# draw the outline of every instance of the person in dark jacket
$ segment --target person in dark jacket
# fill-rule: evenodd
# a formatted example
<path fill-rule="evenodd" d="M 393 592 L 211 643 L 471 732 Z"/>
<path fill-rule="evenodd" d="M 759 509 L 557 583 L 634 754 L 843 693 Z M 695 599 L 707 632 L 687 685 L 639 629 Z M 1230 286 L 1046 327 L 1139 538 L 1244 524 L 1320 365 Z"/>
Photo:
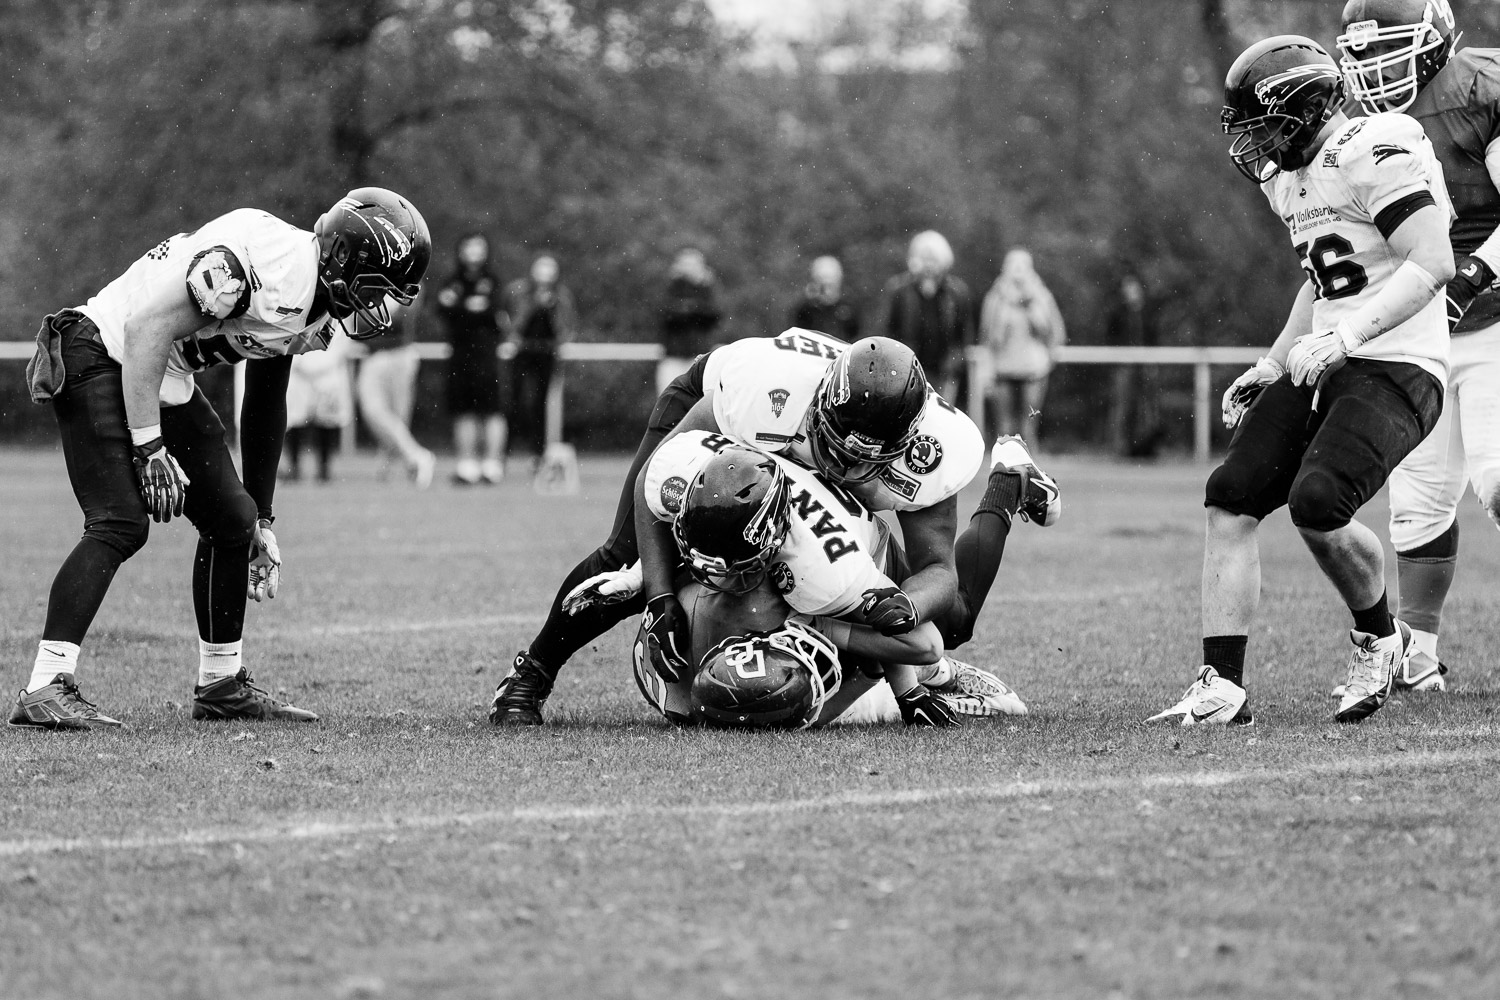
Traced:
<path fill-rule="evenodd" d="M 448 410 L 453 422 L 455 446 L 459 458 L 453 480 L 460 485 L 499 482 L 503 477 L 502 459 L 507 432 L 502 393 L 502 374 L 498 354 L 502 334 L 499 283 L 491 269 L 489 243 L 485 236 L 475 232 L 460 239 L 457 249 L 457 267 L 437 295 L 438 311 L 446 326 L 451 350 L 447 387 Z M 484 456 L 481 462 L 478 451 L 481 424 L 484 438 Z"/>
<path fill-rule="evenodd" d="M 718 303 L 717 281 L 700 250 L 689 246 L 678 253 L 669 271 L 667 287 L 661 305 L 661 341 L 665 354 L 657 369 L 657 389 L 659 395 L 673 379 L 686 372 L 698 355 L 707 352 L 712 346 L 712 336 L 723 315 Z"/>
<path fill-rule="evenodd" d="M 789 319 L 790 326 L 819 331 L 852 342 L 860 338 L 858 310 L 843 293 L 843 270 L 837 258 L 830 256 L 820 256 L 813 261 L 810 270 L 810 281 L 801 297 L 793 306 Z"/>
<path fill-rule="evenodd" d="M 559 264 L 553 256 L 543 254 L 534 259 L 529 276 L 507 285 L 504 303 L 510 338 L 518 350 L 512 364 L 512 405 L 510 413 L 512 440 L 533 452 L 539 463 L 546 447 L 546 404 L 561 345 L 573 339 L 577 325 L 577 316 L 571 292 L 559 280 Z"/>
<path fill-rule="evenodd" d="M 927 230 L 916 235 L 909 244 L 908 271 L 889 280 L 883 290 L 871 334 L 890 337 L 908 345 L 915 352 L 931 384 L 946 396 L 953 396 L 963 373 L 964 349 L 975 341 L 975 320 L 972 297 L 966 283 L 950 273 L 955 259 L 948 241 L 937 231 Z"/>

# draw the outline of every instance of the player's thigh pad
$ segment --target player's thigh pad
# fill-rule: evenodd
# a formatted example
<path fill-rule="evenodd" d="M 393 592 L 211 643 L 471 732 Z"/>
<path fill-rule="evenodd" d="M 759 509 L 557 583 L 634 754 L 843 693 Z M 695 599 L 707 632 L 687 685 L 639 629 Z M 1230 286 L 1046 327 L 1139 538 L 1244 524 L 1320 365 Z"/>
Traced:
<path fill-rule="evenodd" d="M 1309 438 L 1312 394 L 1309 389 L 1293 386 L 1289 377 L 1284 377 L 1265 388 L 1242 418 L 1223 461 L 1209 476 L 1205 489 L 1205 506 L 1220 508 L 1230 513 L 1262 519 L 1285 504 Z"/>
<path fill-rule="evenodd" d="M 1442 535 L 1453 524 L 1457 507 L 1465 487 L 1465 465 L 1463 439 L 1453 413 L 1455 400 L 1451 394 L 1433 430 L 1394 469 L 1389 478 L 1390 516 L 1389 528 L 1392 545 L 1398 553 L 1405 553 L 1430 543 Z"/>
<path fill-rule="evenodd" d="M 183 513 L 197 529 L 203 541 L 216 548 L 246 545 L 251 541 L 257 517 L 257 506 L 244 488 L 233 465 L 222 423 L 200 389 L 195 389 L 192 398 L 184 405 L 161 407 L 161 417 L 164 443 L 189 479 Z"/>
<path fill-rule="evenodd" d="M 1495 523 L 1500 526 L 1500 323 L 1472 334 L 1453 338 L 1452 347 L 1449 403 L 1457 426 L 1455 434 L 1466 462 L 1468 477 L 1480 502 Z"/>
<path fill-rule="evenodd" d="M 1430 433 L 1441 412 L 1442 389 L 1436 379 L 1415 365 L 1355 358 L 1324 380 L 1316 428 L 1293 482 L 1287 505 L 1295 527 L 1316 531 L 1331 531 L 1346 526 L 1357 512 L 1385 483 L 1393 469 Z"/>

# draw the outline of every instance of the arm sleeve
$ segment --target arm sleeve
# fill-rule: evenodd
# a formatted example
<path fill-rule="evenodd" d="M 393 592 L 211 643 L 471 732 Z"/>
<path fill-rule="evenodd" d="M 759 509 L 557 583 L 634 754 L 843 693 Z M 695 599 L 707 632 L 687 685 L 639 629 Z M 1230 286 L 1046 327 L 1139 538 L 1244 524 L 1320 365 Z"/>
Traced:
<path fill-rule="evenodd" d="M 286 391 L 291 369 L 292 356 L 246 361 L 245 372 L 245 394 L 241 410 L 240 427 L 243 479 L 246 490 L 255 502 L 259 518 L 272 518 L 276 475 L 287 425 Z"/>

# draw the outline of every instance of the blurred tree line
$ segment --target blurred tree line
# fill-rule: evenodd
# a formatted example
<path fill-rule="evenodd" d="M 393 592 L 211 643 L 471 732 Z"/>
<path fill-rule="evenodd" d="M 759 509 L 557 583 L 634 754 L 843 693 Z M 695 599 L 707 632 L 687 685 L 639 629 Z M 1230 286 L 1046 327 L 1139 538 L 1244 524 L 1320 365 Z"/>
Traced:
<path fill-rule="evenodd" d="M 558 255 L 592 340 L 653 340 L 656 302 L 671 253 L 686 243 L 703 247 L 725 290 L 725 338 L 777 331 L 816 254 L 841 256 L 852 292 L 869 303 L 885 278 L 903 268 L 907 239 L 925 227 L 944 231 L 957 251 L 957 272 L 982 296 L 1010 246 L 1028 246 L 1062 306 L 1074 343 L 1100 342 L 1116 276 L 1131 268 L 1146 280 L 1162 343 L 1269 344 L 1300 277 L 1279 224 L 1228 162 L 1218 124 L 1224 70 L 1244 44 L 1269 32 L 1300 31 L 1333 46 L 1340 0 L 970 0 L 966 17 L 929 17 L 919 0 L 893 0 L 881 18 L 849 16 L 775 60 L 756 59 L 753 43 L 718 24 L 704 0 L 9 0 L 0 10 L 0 51 L 9 70 L 0 123 L 7 154 L 0 180 L 0 306 L 7 339 L 29 339 L 44 313 L 79 301 L 162 236 L 247 204 L 305 226 L 349 187 L 372 182 L 404 192 L 425 212 L 436 241 L 435 275 L 446 273 L 456 237 L 477 228 L 491 235 L 502 277 L 519 276 L 537 251 Z M 649 370 L 573 370 L 569 424 L 607 444 L 622 412 L 646 411 Z M 1089 435 L 1096 372 L 1062 372 L 1049 420 L 1081 438 Z M 51 422 L 7 374 L 0 390 L 0 427 L 14 431 Z M 1470 45 L 1495 38 L 1500 12 L 1479 0 L 1453 0 Z M 949 57 L 925 64 L 902 57 L 936 47 Z"/>

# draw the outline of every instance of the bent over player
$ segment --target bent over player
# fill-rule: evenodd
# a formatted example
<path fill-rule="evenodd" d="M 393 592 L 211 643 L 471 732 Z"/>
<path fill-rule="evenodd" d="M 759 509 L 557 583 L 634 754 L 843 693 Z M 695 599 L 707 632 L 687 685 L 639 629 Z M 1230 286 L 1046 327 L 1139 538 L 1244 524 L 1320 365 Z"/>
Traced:
<path fill-rule="evenodd" d="M 1229 153 L 1242 174 L 1255 181 L 1286 225 L 1307 278 L 1270 353 L 1236 381 L 1225 397 L 1225 420 L 1238 427 L 1223 463 L 1211 474 L 1206 489 L 1207 524 L 1202 588 L 1203 668 L 1180 702 L 1149 721 L 1181 717 L 1183 724 L 1252 722 L 1242 678 L 1248 633 L 1259 599 L 1260 575 L 1257 530 L 1262 519 L 1284 505 L 1320 567 L 1351 611 L 1354 647 L 1335 719 L 1354 723 L 1381 708 L 1412 647 L 1409 627 L 1393 618 L 1386 601 L 1381 540 L 1352 517 L 1435 425 L 1442 406 L 1449 342 L 1441 292 L 1454 270 L 1447 233 L 1450 211 L 1440 169 L 1417 122 L 1403 115 L 1381 114 L 1350 121 L 1341 111 L 1345 84 L 1330 55 L 1310 39 L 1286 34 L 1255 43 L 1236 60 L 1227 76 L 1223 128 L 1235 138 Z"/>
<path fill-rule="evenodd" d="M 193 719 L 317 718 L 256 687 L 242 661 L 242 628 L 247 599 L 274 598 L 279 584 L 280 553 L 271 527 L 275 477 L 286 426 L 286 389 L 292 355 L 327 348 L 334 321 L 356 340 L 378 335 L 391 324 L 387 298 L 409 305 L 430 259 L 430 239 L 424 219 L 408 201 L 382 188 L 353 190 L 320 217 L 310 233 L 255 209 L 237 209 L 193 231 L 165 238 L 84 304 L 46 317 L 27 374 L 33 400 L 53 403 L 71 486 L 85 517 L 84 533 L 53 581 L 43 633 L 31 677 L 8 718 L 13 725 L 70 730 L 120 724 L 83 698 L 74 677 L 81 645 L 119 566 L 146 543 L 149 524 L 185 515 L 199 533 L 191 586 L 199 634 L 200 664 L 192 711 Z M 243 484 L 232 463 L 223 425 L 194 380 L 194 373 L 212 365 L 247 362 L 242 421 Z"/>
<path fill-rule="evenodd" d="M 1397 555 L 1399 617 L 1413 629 L 1414 652 L 1409 665 L 1397 678 L 1395 687 L 1439 691 L 1446 687 L 1437 650 L 1442 609 L 1455 574 L 1458 549 L 1457 509 L 1468 480 L 1492 521 L 1500 525 L 1500 295 L 1494 292 L 1500 256 L 1500 50 L 1467 48 L 1455 53 L 1457 29 L 1447 0 L 1351 0 L 1343 10 L 1344 33 L 1337 39 L 1346 83 L 1368 113 L 1403 112 L 1417 119 L 1434 148 L 1455 213 L 1450 232 L 1457 273 L 1447 286 L 1448 319 L 1452 338 L 1446 398 L 1437 426 L 1390 475 L 1391 539 Z"/>

